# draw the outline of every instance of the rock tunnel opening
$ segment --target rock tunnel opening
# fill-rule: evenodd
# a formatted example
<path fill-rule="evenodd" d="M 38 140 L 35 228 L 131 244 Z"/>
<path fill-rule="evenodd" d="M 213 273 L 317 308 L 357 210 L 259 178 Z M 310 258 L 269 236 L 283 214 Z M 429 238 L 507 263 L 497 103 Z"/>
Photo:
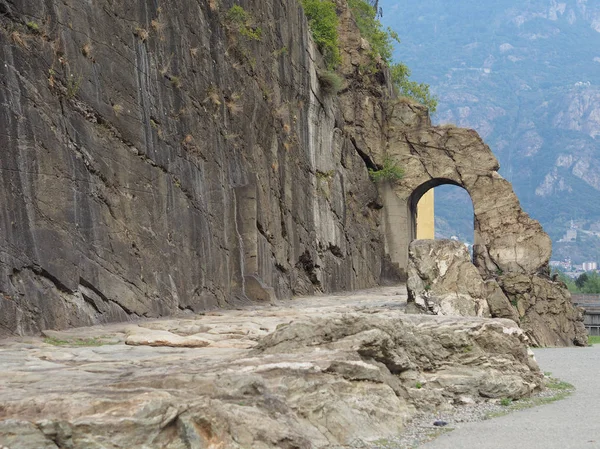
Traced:
<path fill-rule="evenodd" d="M 475 220 L 473 203 L 468 192 L 464 187 L 452 180 L 436 178 L 421 185 L 413 192 L 409 200 L 409 241 L 424 239 L 450 239 L 460 241 L 466 244 L 471 254 L 475 238 Z"/>

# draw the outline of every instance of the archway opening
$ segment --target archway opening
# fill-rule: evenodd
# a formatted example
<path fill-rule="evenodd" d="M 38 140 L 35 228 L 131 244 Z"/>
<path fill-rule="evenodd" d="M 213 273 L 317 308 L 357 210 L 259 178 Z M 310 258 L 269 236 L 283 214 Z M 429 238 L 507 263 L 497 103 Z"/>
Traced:
<path fill-rule="evenodd" d="M 415 189 L 409 201 L 410 233 L 409 240 L 422 239 L 451 239 L 463 242 L 472 254 L 472 250 L 475 238 L 474 229 L 475 222 L 473 205 L 470 195 L 464 188 L 454 181 L 447 179 L 433 179 Z"/>

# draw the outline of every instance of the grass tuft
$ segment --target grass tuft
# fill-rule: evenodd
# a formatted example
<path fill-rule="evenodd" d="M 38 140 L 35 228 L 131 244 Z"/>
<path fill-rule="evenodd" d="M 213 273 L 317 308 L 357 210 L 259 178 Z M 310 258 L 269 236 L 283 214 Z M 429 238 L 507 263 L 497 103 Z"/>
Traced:
<path fill-rule="evenodd" d="M 515 400 L 508 398 L 503 398 L 500 403 L 505 407 L 505 409 L 497 412 L 489 413 L 484 419 L 489 419 L 505 415 L 514 411 L 522 410 L 542 405 L 549 404 L 564 399 L 569 396 L 574 392 L 575 388 L 573 385 L 555 378 L 550 377 L 546 387 L 551 390 L 555 390 L 555 394 L 551 396 L 526 398 Z"/>
<path fill-rule="evenodd" d="M 592 335 L 588 336 L 588 344 L 592 345 L 600 343 L 600 336 L 590 336 Z"/>
<path fill-rule="evenodd" d="M 343 85 L 343 79 L 338 75 L 335 72 L 327 70 L 329 71 L 319 71 L 317 75 L 320 84 L 324 92 L 328 94 L 335 95 L 340 91 Z"/>
<path fill-rule="evenodd" d="M 36 22 L 30 21 L 29 20 L 26 24 L 27 28 L 32 32 L 35 34 L 40 34 L 40 29 L 39 25 Z"/>
<path fill-rule="evenodd" d="M 43 340 L 45 344 L 49 344 L 55 346 L 64 346 L 87 347 L 92 347 L 101 346 L 109 344 L 115 344 L 115 343 L 104 340 L 100 337 L 86 338 L 84 339 L 80 338 L 76 338 L 65 340 L 53 337 L 48 337 Z"/>

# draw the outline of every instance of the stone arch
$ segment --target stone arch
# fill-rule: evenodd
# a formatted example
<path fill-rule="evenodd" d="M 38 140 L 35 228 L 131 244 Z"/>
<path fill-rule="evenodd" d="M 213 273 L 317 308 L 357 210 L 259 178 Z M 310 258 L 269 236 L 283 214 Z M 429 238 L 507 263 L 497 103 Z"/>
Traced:
<path fill-rule="evenodd" d="M 418 200 L 425 192 L 436 185 L 451 184 L 464 188 L 470 194 L 474 211 L 474 262 L 485 278 L 504 272 L 534 274 L 546 270 L 551 253 L 551 241 L 538 222 L 532 219 L 523 211 L 510 183 L 498 174 L 499 164 L 489 148 L 474 130 L 443 126 L 439 127 L 421 127 L 398 129 L 388 137 L 388 156 L 404 169 L 405 177 L 396 183 L 380 187 L 384 204 L 384 218 L 386 245 L 391 260 L 404 274 L 408 264 L 408 249 L 414 230 L 412 211 Z M 402 228 L 409 230 L 402 235 Z"/>
<path fill-rule="evenodd" d="M 415 189 L 407 201 L 408 209 L 408 216 L 409 220 L 408 225 L 409 241 L 415 240 L 417 237 L 416 226 L 417 228 L 417 206 L 422 197 L 430 190 L 441 185 L 454 185 L 462 188 L 462 186 L 453 180 L 438 178 L 432 178 L 432 179 L 424 183 Z"/>

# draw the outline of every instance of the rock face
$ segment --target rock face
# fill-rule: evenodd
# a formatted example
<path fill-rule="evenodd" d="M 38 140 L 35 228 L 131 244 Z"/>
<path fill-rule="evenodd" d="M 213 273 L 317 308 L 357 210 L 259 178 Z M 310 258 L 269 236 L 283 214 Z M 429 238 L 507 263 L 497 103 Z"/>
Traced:
<path fill-rule="evenodd" d="M 586 346 L 588 339 L 587 332 L 583 323 L 583 309 L 573 306 L 571 296 L 565 285 L 559 281 L 553 281 L 536 276 L 529 276 L 517 274 L 508 274 L 499 277 L 498 281 L 501 287 L 514 304 L 518 312 L 521 327 L 527 334 L 533 344 L 539 346 L 562 346 L 575 345 Z"/>
<path fill-rule="evenodd" d="M 419 410 L 442 411 L 464 402 L 481 401 L 489 398 L 522 398 L 541 388 L 543 377 L 524 343 L 524 334 L 512 321 L 403 314 L 403 295 L 390 295 L 390 290 L 348 297 L 313 298 L 290 307 L 255 308 L 166 321 L 143 322 L 50 333 L 58 347 L 31 337 L 28 344 L 16 340 L 3 340 L 0 362 L 0 385 L 6 387 L 0 399 L 0 444 L 23 449 L 110 446 L 116 448 L 146 447 L 161 449 L 204 447 L 225 448 L 330 448 L 391 437 Z M 186 339 L 210 342 L 202 348 L 131 346 L 122 343 L 132 336 L 142 335 L 153 341 L 161 339 L 172 347 Z M 76 343 L 78 337 L 118 343 L 89 347 Z M 180 338 L 170 344 L 166 335 Z"/>
<path fill-rule="evenodd" d="M 392 187 L 399 208 L 405 214 L 409 232 L 409 240 L 415 238 L 414 232 L 416 205 L 423 194 L 430 189 L 443 184 L 454 184 L 467 190 L 473 202 L 475 235 L 474 260 L 481 273 L 486 277 L 499 271 L 533 274 L 546 268 L 551 254 L 551 241 L 538 222 L 530 218 L 521 208 L 520 204 L 509 183 L 498 174 L 499 165 L 491 151 L 475 131 L 448 126 L 430 127 L 425 116 L 420 120 L 403 116 L 407 113 L 401 111 L 406 107 L 399 103 L 392 112 L 393 116 L 388 138 L 388 153 L 405 171 L 405 177 Z M 407 250 L 409 241 L 403 244 Z"/>
<path fill-rule="evenodd" d="M 377 188 L 368 179 L 367 167 L 354 144 L 353 129 L 365 127 L 376 135 L 382 113 L 379 101 L 348 127 L 335 98 L 322 90 L 316 77 L 321 58 L 311 43 L 306 20 L 296 0 L 247 1 L 240 4 L 247 15 L 242 24 L 229 14 L 234 1 L 206 2 L 182 1 L 176 9 L 143 2 L 120 4 L 105 0 L 92 3 L 0 0 L 0 112 L 0 314 L 0 335 L 36 333 L 41 329 L 70 327 L 224 307 L 250 300 L 263 301 L 320 291 L 350 290 L 379 284 L 383 249 Z M 355 93 L 343 100 L 347 115 L 366 98 L 372 93 Z M 261 39 L 250 38 L 242 32 L 251 26 Z M 352 22 L 348 34 L 358 33 Z"/>
<path fill-rule="evenodd" d="M 425 312 L 442 315 L 473 316 L 490 316 L 490 310 L 487 300 L 487 289 L 477 269 L 472 263 L 466 247 L 463 243 L 451 240 L 415 240 L 410 244 L 409 253 L 408 280 L 407 285 L 409 301 Z"/>
<path fill-rule="evenodd" d="M 409 305 L 418 312 L 442 315 L 467 316 L 489 316 L 507 318 L 519 323 L 532 345 L 541 346 L 552 346 L 587 345 L 587 333 L 583 324 L 583 312 L 573 305 L 570 294 L 563 283 L 538 275 L 508 274 L 484 281 L 472 262 L 464 244 L 450 240 L 416 240 L 411 243 L 409 254 L 409 279 L 407 283 Z"/>
<path fill-rule="evenodd" d="M 233 1 L 181 2 L 178 9 L 136 2 L 125 5 L 103 0 L 88 5 L 74 0 L 59 2 L 0 0 L 0 103 L 5 106 L 0 110 L 0 255 L 0 334 L 33 334 L 42 330 L 178 314 L 314 293 L 375 287 L 385 278 L 406 278 L 409 242 L 414 238 L 414 210 L 425 190 L 446 182 L 462 186 L 470 193 L 475 208 L 476 264 L 485 281 L 498 272 L 535 276 L 546 270 L 551 251 L 549 236 L 523 212 L 509 183 L 498 174 L 498 162 L 474 130 L 431 126 L 426 108 L 394 97 L 387 69 L 362 39 L 346 2 L 339 0 L 342 89 L 337 96 L 318 82 L 324 64 L 310 37 L 306 19 L 297 0 L 234 3 L 244 13 L 232 14 Z M 403 167 L 406 175 L 398 184 L 374 186 L 366 169 L 379 169 L 388 157 Z M 478 284 L 465 289 L 480 304 L 467 314 L 487 315 Z"/>

